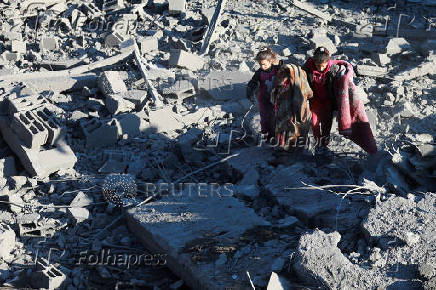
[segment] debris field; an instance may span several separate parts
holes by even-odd
[[[0,9],[0,289],[269,289],[436,289],[436,52],[436,0],[377,1],[315,0],[238,0],[44,0],[1,0]],[[253,58],[265,45],[276,51],[285,64],[303,65],[318,46],[325,46],[333,57],[353,64],[354,80],[363,102],[379,150],[371,156],[340,134],[334,121],[328,153],[318,153],[309,135],[304,145],[289,151],[278,150],[261,139],[258,107],[246,98],[246,86],[260,65]]]

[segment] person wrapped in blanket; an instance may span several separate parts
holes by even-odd
[[[281,66],[275,78],[273,90],[271,94],[271,100],[274,105],[275,121],[275,132],[277,141],[276,145],[278,145],[277,149],[281,148],[288,151],[300,145],[302,140],[306,145],[306,138],[310,129],[311,119],[311,114],[307,100],[313,98],[313,92],[308,83],[306,72],[300,66],[293,64]]]
[[[246,90],[246,97],[253,103],[253,95],[257,89],[257,96],[258,109],[260,116],[260,121],[262,137],[263,139],[270,140],[274,135],[274,109],[270,99],[270,95],[273,85],[274,77],[282,63],[278,58],[278,54],[268,47],[265,47],[258,52],[254,60],[259,63],[260,67],[255,73],[251,80],[248,82]]]
[[[312,114],[312,128],[314,137],[318,145],[322,148],[326,148],[330,141],[330,133],[332,125],[334,109],[338,111],[338,130],[340,134],[350,139],[368,153],[373,154],[377,153],[377,148],[373,134],[366,114],[364,108],[363,103],[360,99],[353,81],[353,67],[350,63],[340,60],[331,60],[329,51],[324,47],[317,47],[313,56],[304,64],[303,69],[306,71],[309,84],[313,91],[314,97],[309,101]]]

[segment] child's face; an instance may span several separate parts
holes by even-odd
[[[268,60],[261,60],[260,59],[259,64],[262,70],[266,70],[270,68],[272,64],[272,61]]]
[[[326,61],[322,63],[315,63],[315,65],[317,69],[317,70],[321,72],[325,70],[328,65],[328,61]]]

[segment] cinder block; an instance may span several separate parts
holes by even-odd
[[[50,289],[60,289],[67,280],[66,275],[53,265],[49,263],[46,259],[42,258],[38,258],[37,263],[36,271],[32,272],[31,277],[31,283],[32,287],[37,288]]]
[[[17,40],[13,40],[11,43],[11,51],[14,52],[25,54],[26,52],[26,43],[22,41]]]
[[[48,131],[31,110],[26,112],[19,112],[15,113],[12,122],[11,126],[14,131],[23,141],[26,146],[30,149],[38,149],[46,143],[48,135]]]
[[[170,0],[168,1],[169,5],[169,14],[171,15],[175,15],[180,14],[185,12],[186,8],[186,0]]]
[[[13,99],[8,99],[8,107],[9,115],[12,116],[17,112],[24,111],[30,111],[34,109],[45,105],[49,103],[47,99],[44,96],[40,95],[24,95],[24,96]]]
[[[61,169],[67,169],[72,168],[77,161],[77,159],[74,153],[69,146],[62,141],[57,143],[55,148],[41,151],[29,149],[24,143],[22,139],[11,129],[11,120],[7,117],[2,117],[0,120],[0,130],[5,140],[9,147],[17,156],[23,166],[30,175],[42,178],[46,177],[55,172]]]
[[[36,115],[41,121],[44,126],[47,130],[48,131],[48,135],[46,144],[51,146],[53,145],[61,139],[63,139],[65,135],[65,132],[58,122],[55,115],[49,110],[47,108],[43,108],[41,107],[35,111]]]
[[[127,91],[127,88],[118,71],[105,71],[100,75],[98,85],[99,89],[107,96],[113,94],[121,93]]]
[[[113,145],[117,142],[118,138],[118,128],[115,120],[108,123],[104,123],[97,119],[93,119],[82,127],[84,134],[86,138],[86,146],[88,149],[101,147]]]
[[[194,71],[201,69],[204,65],[204,61],[201,57],[185,51],[180,49],[171,49],[169,63],[170,66],[177,66],[186,68],[191,70]]]

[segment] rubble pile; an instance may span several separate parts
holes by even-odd
[[[434,249],[436,172],[436,119],[435,92],[436,36],[434,24],[435,0],[401,1],[393,6],[389,1],[345,1],[335,0],[293,1],[167,0],[127,1],[3,0],[0,9],[0,285],[13,288],[76,289],[291,289],[295,288],[364,289],[435,289],[436,277]],[[246,85],[260,65],[253,58],[264,45],[272,48],[285,63],[304,64],[318,46],[327,46],[333,58],[349,61],[355,69],[354,81],[362,98],[380,152],[367,157],[356,144],[340,135],[334,123],[328,153],[317,153],[310,138],[292,152],[281,152],[261,139],[258,107],[245,98]]]

